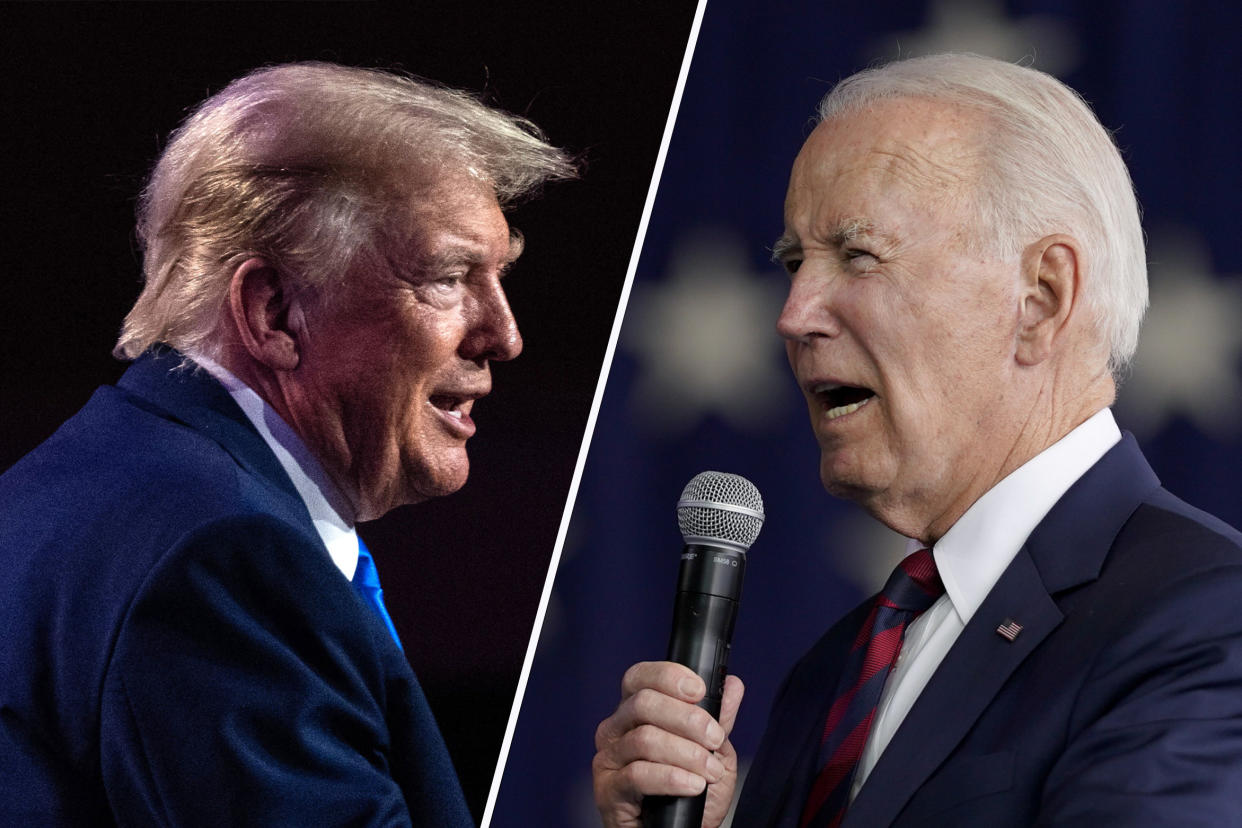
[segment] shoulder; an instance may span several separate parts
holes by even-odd
[[[143,592],[158,587],[181,569],[181,577],[214,577],[222,584],[262,583],[267,590],[306,588],[307,577],[328,583],[335,571],[301,501],[248,467],[203,429],[194,427],[122,389],[104,387],[50,439],[0,477],[0,621],[26,642],[22,650],[6,653],[10,661],[50,660],[63,649],[84,651],[76,669],[85,676],[99,676],[130,608]],[[72,618],[73,640],[62,640],[58,617]]]
[[[1192,812],[1206,824],[1226,824],[1237,811],[1242,775],[1242,741],[1235,724],[1242,719],[1242,613],[1237,612],[1242,596],[1242,539],[1236,529],[1160,490],[1145,498],[1120,530],[1098,579],[1062,597],[1060,605],[1067,615],[1058,636],[1062,673],[1079,676],[1070,697],[1064,731],[1067,745],[1046,779],[1043,804],[1047,823],[1073,822],[1090,814],[1108,824],[1182,824]],[[1081,658],[1081,670],[1070,669]]]
[[[1117,631],[1151,624],[1162,606],[1181,611],[1219,591],[1230,604],[1242,597],[1242,533],[1211,515],[1189,505],[1161,488],[1147,496],[1120,527],[1096,581],[1085,593],[1091,596],[1095,614],[1106,607],[1112,610],[1119,626]],[[1195,627],[1196,617],[1205,617],[1205,612],[1185,617],[1175,625],[1181,628]],[[1078,604],[1073,595],[1067,597],[1071,607]]]
[[[333,618],[356,603],[349,585],[332,564],[298,500],[244,466],[209,434],[136,402],[122,391],[104,388],[55,435],[0,477],[0,662],[0,694],[20,725],[7,734],[40,762],[14,766],[14,777],[76,786],[86,798],[98,794],[101,732],[115,732],[117,716],[103,714],[105,690],[176,687],[165,699],[170,716],[185,715],[185,707],[202,701],[206,676],[215,672],[227,694],[243,693],[248,684],[230,664],[270,665],[298,650],[313,665],[294,675],[310,687],[309,673],[341,662],[313,632],[315,623],[336,635]],[[27,789],[27,801],[54,808]],[[0,757],[7,772],[17,755]]]
[[[1228,559],[1242,550],[1242,533],[1218,518],[1186,503],[1161,487],[1152,493],[1136,510],[1118,537],[1117,546],[1147,548],[1166,546],[1186,547],[1193,558],[1203,557],[1213,559],[1221,555]]]
[[[229,416],[216,416],[208,427],[192,425],[149,400],[117,387],[100,387],[88,404],[46,441],[0,477],[0,537],[23,537],[18,545],[3,544],[13,552],[0,552],[0,558],[25,555],[27,550],[53,546],[63,565],[71,569],[78,560],[88,567],[113,565],[145,568],[195,527],[231,516],[265,512],[275,514],[313,534],[313,526],[295,494],[273,475],[256,473],[256,462],[227,449],[220,433],[247,427]],[[251,455],[271,453],[255,434],[247,443]]]

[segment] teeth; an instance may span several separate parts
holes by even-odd
[[[835,407],[827,411],[826,415],[829,420],[833,420],[851,413],[858,410],[869,402],[871,398],[869,397],[861,401],[842,406]]]
[[[433,396],[428,402],[432,407],[441,412],[459,419],[463,417],[464,412],[461,408],[461,401],[455,401],[451,398]]]
[[[830,383],[826,382],[814,386],[812,390],[814,394],[820,394],[832,391],[842,386],[836,383]]]

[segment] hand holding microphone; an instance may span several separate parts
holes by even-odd
[[[727,813],[736,781],[737,757],[727,739],[744,689],[738,679],[725,675],[747,552],[763,525],[763,503],[753,484],[735,475],[706,471],[689,481],[678,503],[678,519],[686,545],[682,553],[668,661],[635,664],[623,678],[621,705],[597,728],[594,773],[596,802],[606,825],[657,828],[695,828],[718,825]]]

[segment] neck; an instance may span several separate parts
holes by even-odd
[[[330,501],[334,510],[346,519],[351,527],[357,519],[364,519],[357,487],[350,484],[349,478],[329,459],[335,455],[324,448],[327,442],[317,430],[307,428],[304,419],[297,415],[290,372],[278,372],[252,359],[246,354],[239,355],[225,347],[216,362],[253,391],[280,419],[290,432],[297,437],[310,461],[316,464],[332,491]]]
[[[1003,479],[1060,440],[1096,413],[1113,403],[1116,391],[1113,379],[1107,371],[1102,371],[1087,381],[1071,385],[1048,382],[1014,412],[1013,426],[1007,439],[997,441],[1005,450],[991,453],[991,461],[983,464],[968,486],[919,524],[922,528],[913,534],[902,532],[931,546],[940,539],[976,501]]]

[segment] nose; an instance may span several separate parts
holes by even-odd
[[[789,292],[776,325],[777,331],[786,341],[807,344],[816,336],[831,337],[838,332],[837,321],[832,308],[833,276],[814,273],[807,262],[791,277]]]
[[[504,361],[516,358],[522,352],[523,342],[517,324],[502,286],[496,281],[486,287],[478,297],[470,330],[463,341],[460,351],[462,357],[478,362],[489,360]]]

